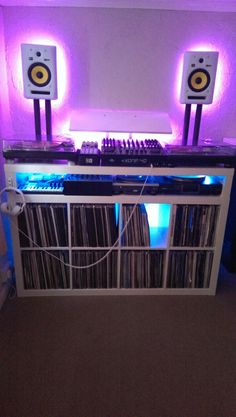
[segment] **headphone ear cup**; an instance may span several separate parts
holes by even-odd
[[[26,203],[23,192],[20,190],[16,188],[12,187],[6,187],[0,191],[0,211],[7,214],[12,216],[16,216],[20,215],[23,211],[26,204]],[[14,206],[13,206],[6,201],[1,203],[1,197],[4,192],[14,194],[14,197],[18,196],[17,200],[19,197],[21,201],[17,204],[15,200],[14,202]]]
[[[0,208],[3,213],[5,213],[9,214],[9,209],[8,204],[9,203],[5,202],[1,204]]]
[[[16,206],[11,210],[10,209],[7,202],[5,202],[1,204],[0,208],[2,212],[7,214],[10,215],[15,216],[19,215],[22,211],[22,207],[18,205]]]
[[[22,211],[22,210],[21,206],[17,205],[9,212],[10,215],[15,216],[19,215]]]

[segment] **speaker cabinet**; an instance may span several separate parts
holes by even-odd
[[[24,95],[25,97],[31,99],[49,99],[47,100],[57,99],[57,82],[56,59],[56,46],[51,46],[28,44],[21,44],[22,64],[23,73]]]
[[[218,52],[203,52],[187,51],[184,56],[184,60],[182,80],[180,102],[184,104],[208,104],[212,103],[214,90],[217,66],[218,58]]]

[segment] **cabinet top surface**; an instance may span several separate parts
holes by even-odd
[[[154,167],[132,167],[110,166],[87,166],[77,165],[55,164],[36,164],[20,163],[12,164],[4,164],[4,169],[6,174],[21,172],[34,172],[57,173],[72,173],[96,175],[102,174],[113,175],[125,174],[136,175],[197,175],[201,174],[218,176],[217,175],[223,176],[221,175],[233,176],[234,172],[234,168],[220,167]]]

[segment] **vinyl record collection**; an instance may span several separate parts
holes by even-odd
[[[38,204],[30,203],[27,204],[23,213],[18,218],[18,226],[30,239],[29,239],[20,232],[20,243],[22,247],[30,247],[34,246],[30,238],[40,246],[47,247],[54,247],[58,246],[63,247],[68,247],[68,233],[67,210],[66,204]]]
[[[172,234],[172,239],[171,244],[174,246],[189,246],[191,247],[196,246],[209,247],[214,245],[216,225],[219,212],[219,206],[213,205],[174,205],[173,209]]]
[[[169,264],[168,273],[167,286],[171,288],[205,288],[209,287],[209,284],[211,272],[213,257],[213,251],[171,251],[169,257]]]
[[[51,289],[62,288],[64,289],[69,288],[69,268],[65,266],[62,262],[67,263],[69,262],[69,255],[68,251],[50,251],[50,253],[60,259],[60,261],[54,258],[48,254],[42,251],[37,250],[26,251],[28,250],[22,250],[22,260],[24,283],[24,289]]]
[[[136,206],[136,207],[128,225],[123,234],[122,239],[122,244],[125,246],[142,246],[146,247],[150,246],[150,236],[148,219],[146,210],[144,204],[140,204]],[[134,205],[122,205],[122,214],[123,224],[125,225],[130,217],[133,209],[134,209]]]
[[[86,269],[73,269],[73,288],[113,288],[117,288],[117,251],[112,251],[105,259],[94,266]],[[106,254],[106,251],[72,251],[72,261],[74,265],[78,265],[82,266],[91,264],[98,261],[100,259]]]
[[[85,247],[108,247],[114,244],[118,237],[118,228],[116,223],[115,210],[115,205],[111,204],[100,204],[96,205],[88,204],[71,204],[71,219],[72,241],[72,246]]]
[[[121,288],[158,288],[162,287],[163,279],[164,259],[165,255],[164,251],[122,251],[121,258]]]
[[[19,228],[41,247],[50,248],[50,253],[57,256],[63,262],[78,266],[89,265],[98,261],[106,254],[108,249],[115,243],[133,211],[129,224],[121,235],[116,247],[104,260],[91,267],[83,269],[70,268],[41,250],[35,247],[34,243],[24,235],[20,234],[21,253],[24,285],[25,289],[39,289],[70,288],[70,272],[72,277],[72,289],[97,288],[163,288],[166,282],[167,288],[208,288],[209,284],[213,259],[213,250],[201,250],[201,248],[213,247],[215,239],[215,233],[220,207],[216,205],[193,205],[175,204],[172,208],[172,217],[169,244],[166,240],[166,250],[159,250],[151,244],[149,221],[145,205],[140,203],[134,208],[134,204],[123,204],[119,207],[114,204],[92,204],[72,203],[68,206],[62,203],[28,203],[25,210],[18,218]],[[180,249],[176,251],[172,249],[183,246],[191,248],[187,250]],[[87,248],[99,248],[91,251]],[[160,227],[155,230],[158,235]],[[193,247],[200,248],[193,251]],[[68,228],[70,224],[70,234]]]

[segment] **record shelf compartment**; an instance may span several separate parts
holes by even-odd
[[[66,195],[62,193],[25,192],[26,207],[22,215],[11,220],[11,226],[17,290],[18,296],[81,295],[176,294],[215,295],[232,181],[234,170],[230,168],[156,168],[92,167],[58,164],[5,164],[6,184],[18,187],[25,175],[42,178],[42,173],[57,175],[61,178],[65,175],[89,175],[112,176],[116,170],[116,175],[177,177],[189,178],[202,176],[208,184],[212,181],[222,184],[222,191],[216,195],[204,195],[192,193],[164,193],[153,195],[144,193],[142,196],[125,193],[117,195]],[[82,266],[96,264],[86,269],[72,268],[71,265]],[[132,217],[127,227],[125,225],[133,211]],[[17,232],[17,227],[25,233]],[[99,262],[109,252],[108,256]]]

